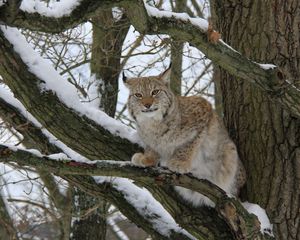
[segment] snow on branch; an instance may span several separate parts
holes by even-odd
[[[167,34],[178,40],[185,41],[196,47],[215,63],[233,75],[253,83],[267,93],[272,100],[276,101],[283,107],[299,118],[300,116],[300,98],[299,89],[277,68],[266,68],[266,65],[261,65],[254,62],[245,57],[221,40],[213,42],[209,41],[206,21],[202,19],[190,18],[186,14],[161,11],[148,5],[143,0],[127,1],[123,0],[107,1],[99,1],[84,0],[80,1],[75,1],[74,4],[68,1],[68,12],[65,7],[63,13],[68,13],[70,16],[66,18],[62,17],[57,18],[43,17],[37,13],[30,13],[28,17],[23,11],[19,11],[13,22],[9,21],[5,18],[7,9],[5,4],[0,7],[0,23],[8,24],[13,26],[48,32],[59,32],[75,26],[87,20],[87,17],[93,15],[97,8],[115,5],[123,6],[132,24],[140,33],[147,34]]]
[[[23,61],[27,66],[30,72],[37,76],[41,82],[40,87],[41,91],[52,90],[66,106],[77,111],[79,115],[88,117],[101,126],[109,131],[114,135],[117,135],[134,143],[138,143],[137,135],[133,129],[110,117],[102,111],[97,108],[86,105],[80,102],[76,89],[73,85],[64,79],[62,77],[54,68],[49,60],[43,58],[35,51],[33,49],[22,34],[15,28],[1,26],[1,29],[8,40],[13,46],[14,50],[18,53]]]
[[[176,13],[169,11],[158,10],[157,8],[151,6],[146,3],[145,2],[145,7],[149,16],[149,17],[162,18],[174,18],[180,21],[193,24],[195,26],[196,26],[204,32],[207,32],[208,28],[208,21],[204,19],[199,17],[195,18],[191,17],[186,13]]]
[[[58,17],[66,16],[70,15],[74,9],[80,5],[81,0],[68,0],[52,2],[48,3],[49,2],[30,0],[25,0],[27,1],[22,1],[20,8],[22,10],[29,13],[36,13],[42,16],[60,18]]]
[[[142,168],[133,165],[129,162],[107,161],[103,160],[90,163],[82,163],[67,159],[61,159],[61,161],[54,160],[46,156],[41,156],[39,153],[27,151],[2,145],[0,145],[0,162],[15,162],[21,165],[27,165],[33,167],[38,167],[41,165],[53,173],[60,176],[104,176],[128,178],[132,179],[140,185],[145,187],[151,192],[160,186],[178,186],[187,188],[200,193],[211,199],[216,204],[215,208],[219,215],[226,222],[236,238],[237,239],[244,239],[245,236],[257,236],[257,239],[273,239],[268,235],[263,235],[260,231],[260,223],[256,216],[248,213],[238,200],[229,196],[221,189],[207,180],[202,179],[198,179],[189,174],[178,174],[170,171],[164,168]],[[128,199],[134,204],[134,197],[128,196],[129,192],[134,195],[137,190],[129,180],[123,180],[127,183],[122,186],[122,180],[116,182],[115,186],[119,191],[126,190]],[[98,182],[106,181],[106,178],[97,178]],[[180,219],[177,223],[181,224]],[[137,193],[136,198],[140,195]]]
[[[151,222],[154,228],[160,233],[165,236],[170,236],[175,234],[173,233],[179,233],[184,235],[184,239],[196,239],[178,225],[169,213],[165,210],[161,204],[154,199],[151,193],[144,188],[141,188],[134,184],[133,181],[125,178],[111,177],[94,177],[97,183],[99,184],[111,183],[114,189],[115,189],[124,195],[125,199],[133,206],[137,209],[138,212]]]
[[[103,186],[104,191],[100,191],[102,197],[108,198],[113,203],[126,213],[128,211],[135,216],[130,219],[140,227],[140,223],[150,233],[161,239],[169,239],[196,240],[193,236],[179,226],[170,215],[153,197],[146,189],[138,187],[129,180],[128,179],[105,177],[94,177],[95,180],[98,186]],[[65,156],[61,154],[55,154],[48,156],[43,155],[38,151],[34,149],[22,149],[18,147],[6,145],[0,145],[0,156],[5,158],[17,154],[15,160],[12,162],[16,162],[20,165],[33,166],[38,169],[42,166],[37,166],[42,164],[44,170],[46,169],[50,172],[52,172],[52,167],[48,168],[51,160],[56,167],[61,167],[58,160],[61,160],[65,164],[72,163],[69,165],[79,169],[82,167],[87,168],[88,164],[77,162],[76,164]],[[38,159],[39,165],[31,165]],[[74,178],[70,178],[72,182],[76,181],[76,173]],[[57,174],[63,177],[70,174]],[[130,206],[119,206],[126,204]],[[116,199],[116,193],[118,196]]]
[[[47,137],[49,141],[50,144],[53,144],[63,151],[66,154],[72,158],[76,158],[79,161],[87,161],[87,159],[74,151],[70,148],[60,141],[54,136],[45,128],[38,122],[36,118],[35,118],[30,114],[19,100],[15,98],[10,90],[2,84],[0,86],[0,98],[5,102],[19,111],[20,114],[29,122],[43,133],[43,135]]]
[[[137,144],[138,140],[134,131],[114,120],[98,109],[84,106],[79,100],[74,88],[67,83],[61,77],[47,62],[36,54],[16,29],[1,27],[6,36],[13,42],[13,46],[0,30],[0,57],[1,61],[0,70],[5,84],[11,89],[13,93],[24,106],[34,117],[39,123],[58,139],[80,154],[90,159],[97,159],[101,158],[110,159],[120,159],[127,160],[139,146]],[[110,148],[107,148],[107,144],[110,144]],[[92,146],[89,142],[93,142]]]
[[[28,29],[36,31],[40,31],[52,33],[58,33],[74,27],[88,20],[99,7],[103,7],[114,6],[118,1],[109,1],[101,0],[103,1],[85,0],[68,0],[51,2],[49,6],[45,5],[48,3],[41,1],[27,0],[23,2],[17,12],[16,9],[11,7],[9,3],[13,1],[8,1],[0,5],[0,24],[4,24],[9,26]]]
[[[235,76],[250,82],[264,91],[270,98],[278,103],[284,108],[291,112],[295,116],[300,117],[300,90],[293,84],[289,80],[287,76],[281,72],[279,68],[272,64],[259,64],[247,58],[220,39],[211,43],[209,38],[205,20],[189,18],[186,14],[178,13],[173,13],[156,9],[139,0],[140,4],[135,4],[134,8],[130,7],[126,10],[133,12],[128,15],[133,26],[140,32],[144,34],[167,34],[177,40],[184,41],[197,48],[216,64],[226,70],[231,74]],[[138,14],[140,18],[131,17]]]

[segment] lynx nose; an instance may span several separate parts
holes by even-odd
[[[148,103],[147,103],[143,105],[145,106],[144,107],[148,109],[150,108],[152,104]]]

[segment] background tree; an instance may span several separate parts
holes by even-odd
[[[32,147],[47,155],[65,151],[65,161],[57,161],[45,156],[5,146],[0,146],[0,158],[2,162],[30,171],[28,167],[35,169],[46,188],[54,207],[59,213],[60,239],[66,239],[74,229],[70,229],[71,209],[64,207],[63,203],[70,207],[71,194],[59,194],[59,184],[50,172],[64,179],[69,190],[74,186],[93,198],[84,196],[83,203],[92,200],[86,212],[88,217],[102,217],[108,210],[100,211],[104,199],[114,205],[130,220],[142,228],[155,239],[193,239],[190,235],[169,223],[175,220],[180,226],[198,239],[270,239],[270,235],[260,233],[257,217],[248,213],[238,201],[229,197],[215,186],[204,180],[198,180],[188,175],[179,175],[158,169],[143,169],[118,162],[129,160],[131,155],[140,148],[130,129],[117,123],[92,107],[94,99],[98,99],[98,106],[112,117],[116,110],[117,79],[122,68],[130,75],[150,75],[157,59],[164,60],[170,53],[176,62],[174,80],[178,74],[178,69],[182,69],[181,79],[186,80],[186,72],[193,73],[193,65],[197,70],[197,76],[188,75],[195,81],[183,81],[184,95],[207,90],[210,97],[211,81],[203,82],[211,65],[205,58],[209,58],[222,68],[220,84],[224,103],[224,118],[230,134],[238,146],[241,157],[246,166],[249,179],[243,193],[244,199],[259,203],[268,209],[277,239],[297,239],[298,234],[299,190],[298,177],[299,169],[299,134],[300,98],[296,61],[297,57],[290,49],[297,51],[295,30],[284,31],[283,26],[298,26],[296,17],[299,7],[292,1],[285,4],[265,2],[238,3],[222,1],[212,1],[213,24],[222,34],[223,39],[241,52],[235,51],[219,39],[219,35],[207,26],[207,22],[190,18],[185,15],[165,13],[139,1],[93,1],[85,0],[71,6],[61,5],[61,11],[54,8],[60,4],[48,1],[48,5],[57,11],[51,13],[49,9],[41,13],[39,5],[30,14],[21,1],[0,2],[0,22],[9,26],[30,30],[27,34],[32,35],[32,30],[51,33],[43,36],[42,44],[53,42],[55,55],[60,56],[53,62],[55,69],[67,74],[63,79],[51,69],[46,71],[45,63],[28,48],[16,30],[2,26],[0,33],[0,74],[4,83],[20,102],[16,102],[10,94],[1,89],[1,117],[15,136],[22,134],[22,144],[26,147]],[[91,47],[91,58],[81,54],[74,60],[64,53],[67,45],[57,45],[57,39],[50,40],[53,33],[65,32],[86,21],[93,23],[93,43]],[[215,209],[203,208],[194,209],[181,200],[172,189],[173,185],[186,187],[208,196],[216,205]],[[171,2],[174,11],[186,10],[192,16],[201,16],[206,2],[188,1]],[[88,81],[80,81],[82,77],[73,73],[77,67],[91,62],[92,83],[84,86]],[[149,190],[170,215],[160,208],[150,195],[127,180],[106,178],[92,178],[91,176],[127,177]],[[139,32],[133,42],[126,46],[124,39],[130,24]],[[185,68],[179,58],[181,54],[191,56],[190,65]],[[73,88],[64,83],[64,78],[73,84],[79,93],[81,104]],[[103,161],[88,164],[87,160],[111,159],[117,162]],[[157,1],[157,7],[166,8],[169,1]],[[121,107],[115,118],[120,119],[127,107]],[[282,46],[277,42],[283,35],[289,40]],[[52,79],[66,88],[63,92],[52,83]],[[46,48],[42,49],[35,44],[43,56],[49,54]],[[255,62],[270,62],[279,66],[260,65]],[[136,205],[134,200],[138,196],[145,200]],[[143,52],[136,51],[142,43],[146,47]],[[134,63],[131,58],[138,55],[139,63]],[[105,224],[103,229],[97,236],[104,238]],[[34,58],[25,59],[24,50]],[[197,64],[202,57],[204,65],[200,68]],[[96,91],[89,93],[88,86],[93,86]],[[163,69],[167,65],[165,60],[158,68]],[[233,81],[228,72],[239,79]],[[143,56],[147,51],[148,55],[145,64]],[[184,41],[194,47],[185,47]],[[85,207],[79,203],[80,212]],[[200,56],[195,48],[202,50]],[[122,122],[131,123],[123,117]],[[96,230],[99,224],[90,227]],[[47,72],[53,79],[42,73]],[[275,178],[278,173],[283,178]],[[244,108],[249,112],[243,115]],[[276,14],[283,22],[275,18]],[[37,66],[44,71],[37,71]],[[140,68],[143,64],[149,67]],[[76,162],[70,161],[67,156]]]

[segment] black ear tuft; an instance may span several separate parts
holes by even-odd
[[[127,76],[126,78],[125,74],[123,70],[122,77],[123,81],[125,84],[127,80]]]
[[[170,63],[169,67],[162,73],[159,75],[159,78],[167,85],[171,84],[170,83],[171,69],[171,67],[172,63]]]

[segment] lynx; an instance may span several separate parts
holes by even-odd
[[[123,80],[125,85],[130,91],[127,104],[130,115],[135,120],[138,133],[145,145],[144,153],[135,153],[132,157],[132,162],[137,165],[142,166],[155,166],[159,164],[179,173],[190,173],[199,179],[203,178],[209,180],[217,185],[230,194],[236,195],[238,190],[245,183],[245,174],[244,169],[238,157],[236,146],[229,137],[223,125],[209,102],[203,98],[198,96],[184,97],[174,95],[169,86],[170,78],[170,68],[158,76],[134,78],[127,79],[123,74]],[[181,187],[176,187],[176,191],[187,201],[195,206],[206,205],[213,206],[213,204],[209,199],[202,195]]]

